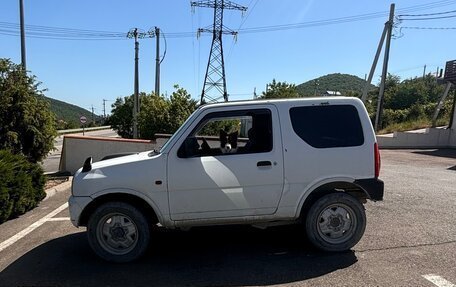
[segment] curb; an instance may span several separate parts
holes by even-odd
[[[57,193],[66,190],[66,189],[71,187],[72,181],[72,177],[69,177],[67,181],[55,186],[45,190],[46,194],[46,197],[41,201],[45,201],[56,194]]]

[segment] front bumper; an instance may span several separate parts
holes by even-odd
[[[70,196],[69,201],[68,199],[69,207],[70,217],[72,224],[76,227],[80,226],[79,225],[79,221],[81,214],[86,206],[92,201],[92,197],[80,197]]]
[[[354,183],[364,190],[368,195],[369,199],[373,200],[374,201],[379,201],[383,200],[384,190],[384,182],[381,180],[377,178],[373,178],[369,179],[365,179],[355,180],[355,182]]]

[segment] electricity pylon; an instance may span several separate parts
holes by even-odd
[[[245,12],[248,8],[227,0],[207,0],[205,1],[191,1],[191,8],[195,7],[214,8],[214,19],[212,27],[198,29],[198,35],[203,32],[209,32],[213,34],[212,44],[207,67],[200,103],[217,102],[223,97],[224,101],[228,101],[228,96],[226,88],[226,83],[222,41],[222,35],[227,34],[236,36],[237,32],[229,29],[223,25],[223,9],[238,10]]]

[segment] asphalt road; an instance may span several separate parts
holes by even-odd
[[[55,150],[50,153],[43,161],[42,166],[46,173],[56,173],[59,169],[60,156],[61,156],[64,134],[55,138],[54,141]],[[117,133],[111,129],[106,130],[102,130],[90,131],[83,133],[88,136],[107,137],[118,137]],[[82,133],[76,133],[76,135],[82,135]]]
[[[69,194],[69,189],[60,192],[45,201],[36,209],[19,218],[0,225],[0,286],[265,286],[269,285],[302,286],[456,286],[456,150],[425,150],[420,151],[382,150],[382,168],[381,177],[385,182],[385,201],[366,204],[368,224],[364,237],[352,251],[334,254],[322,253],[309,246],[299,226],[273,228],[261,230],[240,226],[200,228],[187,232],[161,230],[154,233],[150,250],[145,258],[130,264],[113,264],[102,261],[91,252],[86,239],[85,229],[75,229],[68,220],[68,210],[64,205]]]

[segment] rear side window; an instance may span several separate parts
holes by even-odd
[[[344,147],[359,146],[364,143],[363,131],[357,110],[353,105],[329,105],[327,106],[318,106],[296,107],[290,108],[290,115],[291,121],[294,131],[300,138],[313,147],[318,148],[325,148]]]

